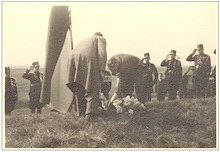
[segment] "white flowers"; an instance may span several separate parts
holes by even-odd
[[[124,113],[135,114],[133,113],[138,112],[144,110],[145,110],[145,106],[144,104],[140,102],[136,99],[134,97],[130,98],[128,95],[127,97],[120,99],[115,100],[114,99],[113,104],[116,109],[116,112],[119,113]]]
[[[140,112],[146,109],[144,104],[138,101],[136,98],[128,96],[123,98],[119,98],[115,100],[110,104],[109,105],[109,100],[106,99],[102,93],[100,97],[102,104],[102,108],[105,110],[110,110],[111,112],[112,108],[118,113],[125,113],[134,114],[138,112]],[[110,105],[110,109],[109,107]]]

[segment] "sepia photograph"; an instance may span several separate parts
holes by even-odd
[[[33,2],[27,1],[3,1],[1,6],[2,10],[2,116],[2,140],[3,150],[218,150],[218,117],[219,111],[218,102],[218,77],[219,1],[165,1],[127,1],[123,2],[109,1],[96,1],[49,2],[37,1]]]

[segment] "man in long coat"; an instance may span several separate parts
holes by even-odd
[[[97,32],[91,37],[85,39],[79,43],[73,51],[69,63],[68,78],[67,85],[72,92],[74,93],[75,97],[75,106],[79,116],[83,116],[85,115],[87,119],[91,119],[95,118],[98,111],[98,106],[100,105],[99,101],[100,89],[101,83],[104,77],[104,73],[106,65],[107,56],[106,47],[106,40],[100,32]]]
[[[171,100],[175,100],[177,95],[177,92],[179,88],[179,84],[181,80],[182,74],[182,68],[181,63],[180,61],[175,59],[176,55],[176,51],[175,50],[171,50],[170,54],[168,55],[166,59],[162,61],[161,66],[163,67],[167,67],[167,69],[165,73],[166,85],[167,83],[168,99]]]
[[[207,84],[211,70],[211,61],[210,56],[204,53],[204,51],[203,44],[198,44],[197,47],[197,49],[194,49],[192,53],[188,56],[186,60],[189,61],[194,61],[196,70],[195,79],[195,85],[196,95],[198,98],[203,97],[205,97]],[[197,55],[195,55],[196,53],[197,50],[199,54]]]

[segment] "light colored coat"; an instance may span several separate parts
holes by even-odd
[[[70,60],[69,59],[70,64],[68,72],[68,79],[67,84],[73,92],[76,88],[77,84],[78,84],[84,87],[86,92],[85,96],[88,103],[87,104],[87,108],[86,113],[96,113],[97,108],[98,107],[93,105],[99,105],[96,103],[90,103],[91,98],[94,101],[98,102],[99,92],[100,92],[101,78],[100,71],[104,71],[106,66],[107,55],[106,50],[106,42],[105,37],[93,35],[95,36],[91,37],[85,39],[79,43],[73,51]]]

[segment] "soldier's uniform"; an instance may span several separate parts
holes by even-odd
[[[155,87],[156,92],[155,90],[157,96],[157,100],[160,101],[164,101],[165,100],[166,90],[166,83],[165,79],[158,79]]]
[[[181,80],[180,87],[179,86],[180,99],[185,98],[192,98],[194,97],[195,89],[195,75],[194,66],[190,66],[188,70],[183,76]]]
[[[145,57],[139,65],[137,69],[137,71],[135,81],[135,89],[137,97],[137,98],[140,102],[144,103],[148,101],[151,101],[151,95],[153,92],[153,87],[154,85],[157,81],[158,77],[158,73],[156,68],[154,64],[150,63],[144,63],[144,59],[147,57],[150,57],[149,53],[147,53],[146,52]],[[153,77],[154,74],[154,79]]]
[[[17,92],[17,88],[15,79],[11,78],[10,76],[6,76],[5,79],[5,113],[6,115],[10,115],[13,110],[14,110],[16,102],[18,99]],[[8,67],[6,67],[5,70],[5,72],[10,72],[10,68]]]
[[[189,55],[186,60],[189,61],[194,61],[195,63],[196,72],[195,73],[195,87],[196,95],[199,99],[202,95],[202,97],[205,97],[207,84],[211,70],[211,60],[209,55],[202,53],[198,55],[194,55],[193,53]],[[200,43],[197,47],[199,48],[200,46],[203,50],[203,45],[201,44]]]
[[[209,76],[212,78],[213,78],[211,85],[212,84],[211,86],[212,92],[211,91],[211,96],[216,96],[216,65],[213,70],[211,75]],[[214,54],[216,54],[216,48],[214,51]]]
[[[168,60],[166,59],[162,61],[161,66],[163,67],[167,67],[167,69],[165,73],[165,78],[167,86],[166,85],[168,93],[168,98],[169,100],[173,100],[176,99],[177,93],[179,86],[180,81],[182,76],[182,68],[181,63],[180,61],[175,59],[171,60]],[[176,56],[176,52],[175,50],[171,50],[171,54],[175,54]]]
[[[211,78],[212,76],[213,79],[212,84],[211,88],[212,86],[212,91],[211,96],[216,96],[216,66],[215,66],[212,72]]]
[[[26,79],[30,80],[30,84],[29,101],[29,108],[31,109],[31,113],[35,113],[36,108],[37,109],[37,113],[41,113],[42,105],[40,102],[41,86],[41,85],[43,78],[43,74],[39,72],[30,72],[30,70],[26,70],[26,72],[21,76],[25,79]],[[39,66],[38,62],[35,62],[31,65],[35,66]]]

